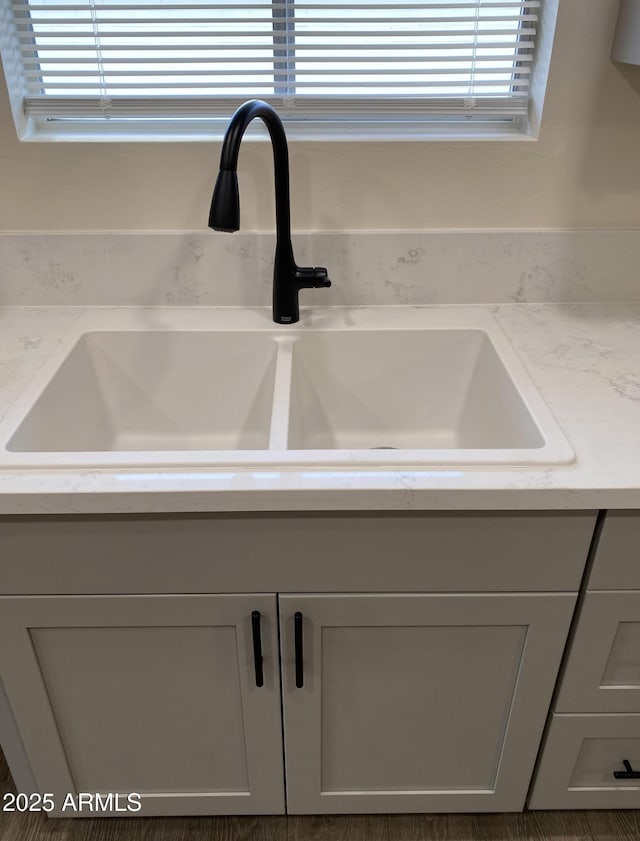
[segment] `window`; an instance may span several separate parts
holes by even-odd
[[[536,40],[548,0],[370,0],[279,0],[87,0],[1,0],[2,57],[19,133],[24,137],[100,138],[209,137],[220,134],[234,109],[247,98],[264,98],[277,108],[293,137],[483,136],[527,133],[532,84],[537,69]]]

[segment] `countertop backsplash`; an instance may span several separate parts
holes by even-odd
[[[300,306],[385,305],[640,301],[640,230],[589,231],[535,230],[447,230],[402,232],[393,231],[296,233],[292,239],[299,264],[328,266],[332,289],[304,290]],[[0,232],[0,306],[265,306],[270,304],[274,242],[273,233],[218,234],[206,230],[194,232]]]

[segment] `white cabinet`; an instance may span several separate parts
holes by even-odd
[[[289,813],[452,811],[514,811],[522,809],[575,600],[570,594],[452,594],[280,595],[286,776]],[[284,811],[279,672],[275,597],[262,595],[191,596],[125,596],[21,597],[1,599],[0,671],[40,791],[51,792],[59,805],[69,791],[137,793],[143,796],[143,814],[279,813]],[[260,613],[260,644],[252,638],[254,610]]]
[[[302,595],[280,597],[287,800],[289,813],[376,812],[511,811],[523,808],[574,604],[573,595]],[[296,647],[296,614],[303,627]]]
[[[637,809],[640,805],[640,715],[600,714],[553,714],[529,806],[532,809],[617,809],[628,808]],[[629,764],[629,770],[625,766],[625,759]]]
[[[587,592],[582,608],[556,705],[557,713],[640,712],[640,590],[624,592],[616,591]]]
[[[312,515],[247,514],[146,517],[0,519],[0,736],[19,787],[54,793],[57,804],[73,792],[140,793],[144,815],[317,813],[443,811],[515,811],[522,810],[575,603],[594,522],[593,513],[393,513]],[[264,681],[257,679],[253,615],[259,611]]]
[[[141,793],[144,815],[284,813],[279,672],[275,595],[24,597],[0,599],[0,673],[39,791],[52,793],[59,809],[67,793]],[[260,612],[263,653],[263,686],[257,686],[251,620],[252,611]]]
[[[577,622],[568,651],[552,717],[543,748],[529,805],[532,809],[579,808],[640,808],[640,563],[640,511],[608,512],[601,528]]]

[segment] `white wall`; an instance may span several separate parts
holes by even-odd
[[[640,228],[640,69],[610,63],[609,54],[619,0],[560,0],[560,10],[541,137],[539,142],[291,143],[293,226],[299,230],[475,228]],[[204,228],[219,155],[218,144],[115,144],[19,143],[16,139],[4,82],[0,83],[0,230],[195,230]],[[245,143],[240,156],[242,228],[267,231],[273,227],[273,198],[271,152],[268,143]]]

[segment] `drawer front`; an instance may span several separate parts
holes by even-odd
[[[618,511],[607,513],[599,541],[594,565],[590,575],[589,588],[593,590],[615,590],[640,589],[640,511]]]
[[[640,715],[570,715],[554,714],[546,738],[528,806],[532,809],[603,809],[640,808]],[[626,773],[625,759],[633,770],[638,769],[639,778],[617,779],[613,773]]]
[[[588,592],[582,607],[555,709],[562,713],[618,712],[640,713],[640,591],[612,592]]]
[[[0,518],[0,594],[155,593],[311,592],[342,591],[400,592],[413,591],[447,592],[578,591],[595,522],[595,512],[402,513],[398,512],[275,514],[271,513],[101,517],[40,517]]]

